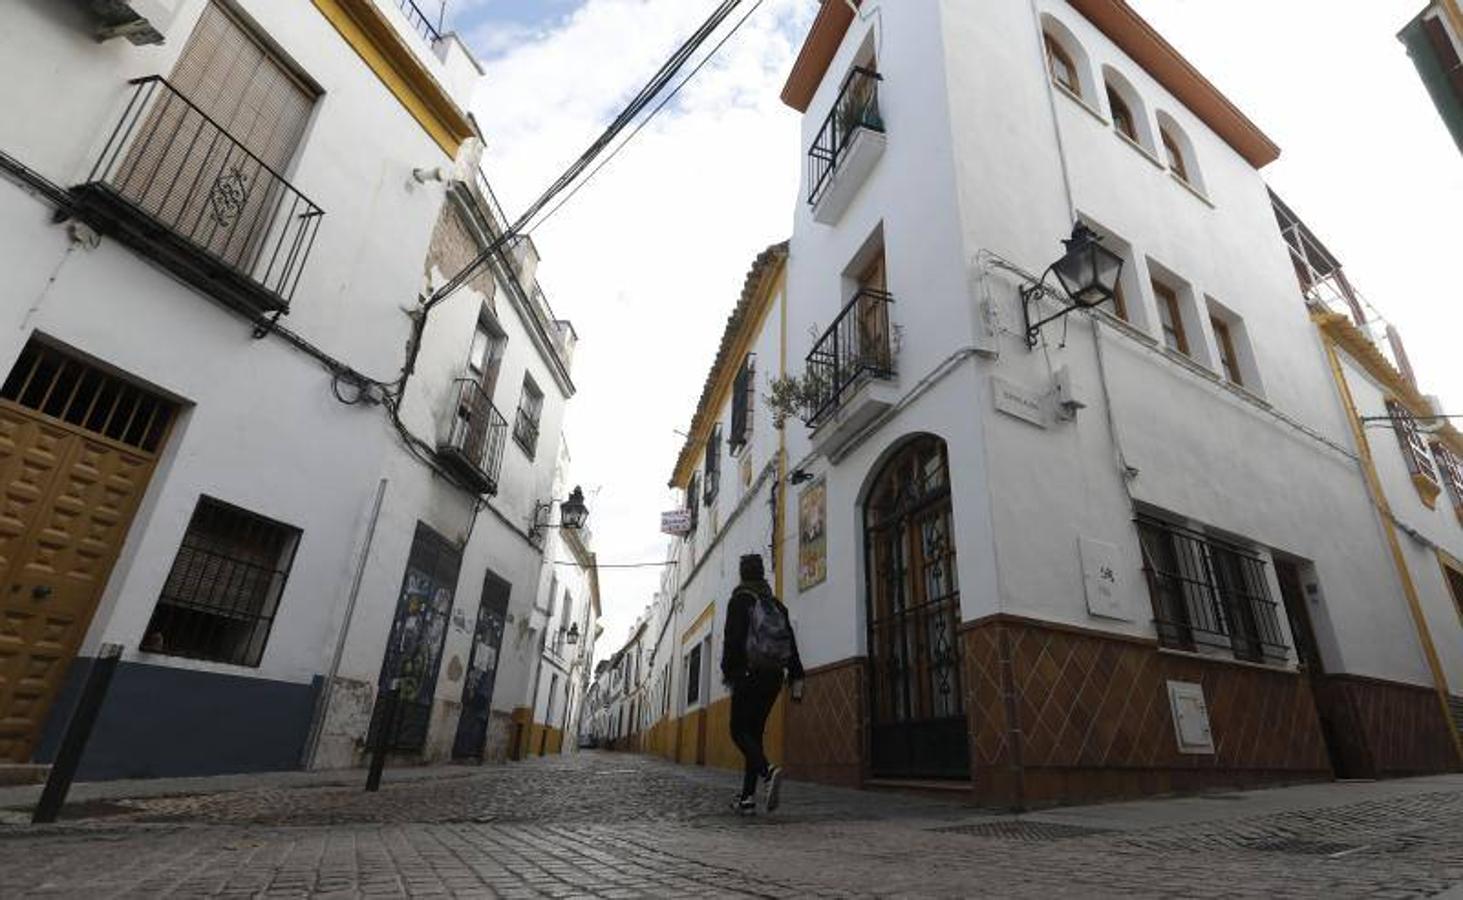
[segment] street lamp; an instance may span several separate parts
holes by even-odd
[[[550,528],[558,528],[578,531],[583,528],[590,513],[585,503],[582,489],[576,485],[567,500],[560,501],[560,523],[556,525],[541,520],[546,518],[555,501],[539,502],[536,505],[533,523],[530,528],[530,536],[537,536],[544,530]]]
[[[577,645],[580,638],[580,630],[577,622],[572,623],[565,637],[566,643],[570,645]]]
[[[1081,221],[1074,225],[1071,238],[1064,240],[1065,254],[1048,268],[1039,281],[1021,289],[1028,348],[1036,347],[1042,326],[1065,316],[1077,309],[1090,309],[1115,298],[1124,262],[1121,256],[1101,245],[1101,237]],[[1033,305],[1045,296],[1069,304],[1057,313],[1034,323],[1031,318]],[[1061,295],[1046,285],[1046,277],[1054,272],[1063,289]]]

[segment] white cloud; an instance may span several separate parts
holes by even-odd
[[[767,0],[745,27],[652,124],[534,237],[544,260],[539,272],[557,313],[573,320],[582,340],[573,371],[580,392],[571,406],[567,437],[575,461],[574,479],[600,490],[592,511],[596,549],[604,562],[660,561],[666,544],[656,534],[659,513],[673,501],[665,486],[699,393],[727,316],[738,297],[747,268],[761,248],[788,237],[798,181],[798,115],[782,106],[777,96],[814,8],[803,0]],[[488,136],[487,168],[511,217],[580,152],[706,14],[711,5],[680,0],[592,0],[545,33],[492,61],[474,109]],[[659,570],[605,570],[602,574],[606,631],[601,653],[614,650],[659,583]]]

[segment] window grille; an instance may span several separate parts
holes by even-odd
[[[722,442],[722,425],[718,422],[712,428],[707,442],[704,469],[704,503],[709,506],[715,501],[719,491],[721,446]]]
[[[690,515],[690,526],[686,536],[694,535],[699,521],[699,477],[692,473],[686,489],[685,501]]]
[[[302,531],[205,496],[200,498],[148,626],[142,647],[145,651],[252,667],[259,666]]]
[[[1237,658],[1252,661],[1284,662],[1287,656],[1275,602],[1270,597],[1262,559],[1251,550],[1149,518],[1137,520],[1144,567],[1154,611],[1154,620],[1162,646],[1193,651],[1201,646],[1231,649]]]
[[[1441,443],[1434,443],[1432,449],[1444,484],[1456,510],[1463,516],[1463,460],[1446,445]]]
[[[172,402],[88,363],[32,340],[26,344],[0,390],[0,397],[26,408],[146,452],[154,453],[159,449],[177,409]]]
[[[734,381],[731,414],[731,432],[728,442],[730,451],[734,456],[749,442],[752,431],[752,419],[755,385],[755,357],[749,354],[742,364]]]
[[[514,427],[514,439],[532,460],[536,453],[544,395],[530,376],[525,374],[521,400]]]
[[[1388,400],[1386,406],[1410,474],[1437,487],[1439,479],[1431,460],[1426,442],[1423,437],[1411,412],[1396,401]]]

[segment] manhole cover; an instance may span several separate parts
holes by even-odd
[[[1111,830],[1065,824],[1029,821],[1009,821],[945,827],[930,830],[935,832],[960,834],[977,837],[1030,842],[1043,842],[1056,841],[1107,833]]]

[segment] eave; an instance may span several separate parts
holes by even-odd
[[[398,31],[372,0],[313,0],[314,4],[387,88],[449,158],[455,158],[463,141],[475,135],[472,122],[439,82],[433,77]]]

